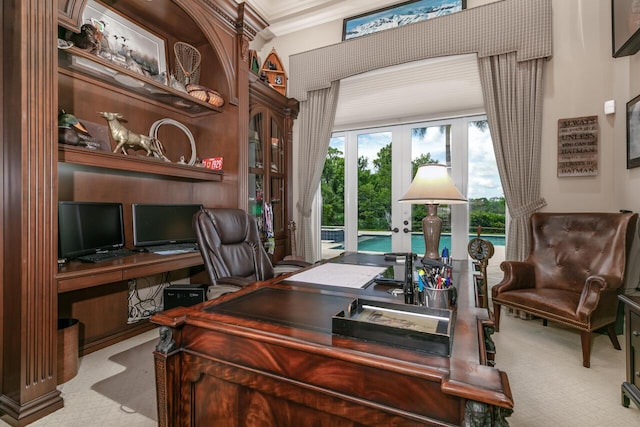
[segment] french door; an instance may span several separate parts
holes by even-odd
[[[425,163],[438,163],[447,165],[459,189],[464,190],[462,177],[464,177],[463,158],[456,159],[456,150],[466,151],[460,143],[464,137],[464,127],[461,119],[451,120],[357,130],[336,134],[332,143],[334,147],[344,144],[345,195],[344,200],[345,213],[344,222],[344,249],[349,251],[386,252],[392,251],[424,253],[424,244],[420,222],[426,211],[424,206],[401,204],[396,201],[407,191],[418,165]],[[466,230],[466,211],[463,206],[456,206],[452,209],[442,206],[438,213],[445,218],[445,231],[455,230],[454,221],[462,219],[461,230]],[[450,231],[442,242],[450,248],[466,244],[453,245]],[[455,148],[452,141],[458,142]]]
[[[355,130],[336,133],[332,137],[322,182],[322,253],[325,258],[344,251],[386,252],[390,251],[424,253],[424,241],[422,236],[421,221],[427,212],[423,205],[401,204],[397,202],[407,190],[418,166],[425,163],[438,163],[446,165],[454,182],[462,194],[468,197],[470,204],[439,206],[438,215],[444,221],[440,247],[446,246],[454,259],[465,259],[471,222],[474,228],[489,216],[478,212],[491,206],[490,216],[504,218],[504,209],[496,213],[496,205],[504,204],[504,197],[498,175],[493,148],[485,116],[475,116],[451,119]],[[482,224],[486,230],[493,224]],[[493,233],[500,234],[500,230],[494,228]],[[504,223],[504,219],[492,222]],[[504,224],[501,232],[504,239]]]

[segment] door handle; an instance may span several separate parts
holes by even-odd
[[[412,231],[406,227],[403,229],[404,234],[405,233],[409,233]]]
[[[396,227],[391,230],[391,231],[395,233],[398,233],[399,231],[398,227]]]

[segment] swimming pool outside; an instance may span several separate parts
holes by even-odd
[[[391,251],[391,236],[382,234],[363,234],[358,237],[358,251],[369,252],[380,252],[382,253]],[[412,234],[412,252],[421,254],[425,252],[424,238],[422,234]],[[505,246],[505,235],[483,235],[482,238],[488,240],[495,246]],[[451,234],[442,234],[440,239],[439,252],[441,253],[444,247],[451,249]],[[331,248],[332,249],[344,249],[344,241]],[[477,236],[476,234],[469,234],[469,240]]]

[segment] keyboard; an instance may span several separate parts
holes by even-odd
[[[126,249],[118,249],[115,250],[86,255],[78,257],[76,259],[83,262],[95,263],[121,258],[127,256],[132,255],[136,252]]]
[[[169,252],[180,253],[184,252],[199,251],[197,243],[176,243],[174,244],[169,244],[153,246],[148,246],[143,249],[148,252]]]

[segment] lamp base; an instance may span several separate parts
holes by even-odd
[[[422,219],[422,226],[425,245],[425,252],[423,260],[427,259],[440,261],[439,244],[442,226],[442,220],[437,215],[438,204],[426,204],[428,214]]]

